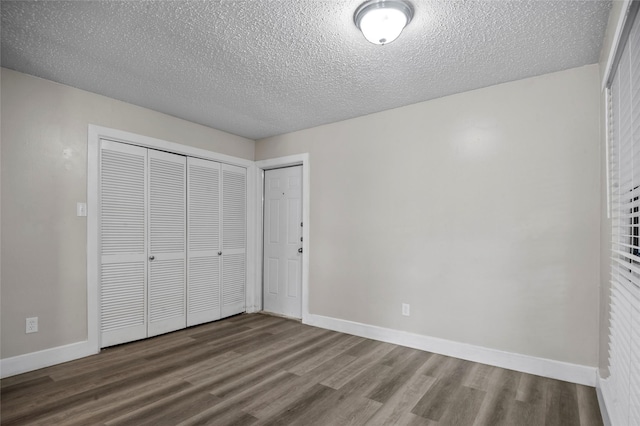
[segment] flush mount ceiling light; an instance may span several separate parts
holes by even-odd
[[[358,7],[354,15],[354,20],[355,24],[362,32],[366,39],[372,43],[382,45],[390,43],[396,39],[405,27],[411,20],[413,16],[413,9],[410,3],[400,0],[369,0]]]

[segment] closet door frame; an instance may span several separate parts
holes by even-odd
[[[202,149],[101,126],[88,125],[87,166],[88,177],[87,182],[87,340],[75,349],[73,359],[97,353],[101,348],[99,287],[100,259],[100,232],[99,202],[100,140],[103,139],[193,157],[246,168],[247,176],[246,284],[245,305],[246,312],[254,312],[260,309],[261,300],[256,300],[256,234],[257,213],[256,200],[256,167],[253,161],[217,153]]]

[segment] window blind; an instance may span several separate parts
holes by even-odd
[[[603,384],[602,388],[608,412],[613,425],[640,425],[640,20],[636,19],[626,37],[608,92],[609,165],[611,226],[611,283],[609,345],[609,377]]]

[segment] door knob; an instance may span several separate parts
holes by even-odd
[[[219,251],[218,254],[219,256],[222,255],[222,251]]]
[[[149,255],[149,260],[152,261],[156,258],[154,257],[156,256],[152,255],[150,257]]]
[[[303,253],[303,248],[299,248],[298,251],[298,253]]]

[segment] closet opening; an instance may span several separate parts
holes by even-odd
[[[116,130],[90,126],[88,153],[89,160],[87,242],[88,343],[96,353],[101,348],[158,335],[253,310],[251,266],[255,263],[255,254],[246,248],[255,245],[254,162]]]

